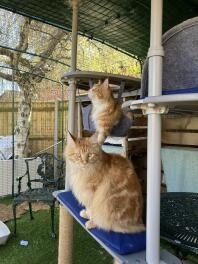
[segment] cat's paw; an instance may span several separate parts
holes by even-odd
[[[89,217],[86,210],[84,209],[80,211],[80,215],[82,218],[89,219]]]
[[[85,225],[86,228],[89,229],[95,228],[96,226],[92,220],[90,220],[86,222]]]

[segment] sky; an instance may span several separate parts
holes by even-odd
[[[4,91],[8,90],[12,90],[13,89],[12,82],[4,80],[1,79],[0,82],[0,97],[4,92]],[[14,90],[19,91],[19,88],[17,84],[15,82],[14,84]]]
[[[19,40],[19,33],[18,35],[19,29],[19,24],[18,15],[14,14],[11,12],[0,9],[0,45],[11,47],[16,47],[17,44]],[[6,90],[12,90],[12,82],[1,79],[0,80],[0,96]],[[5,70],[1,70],[2,72],[12,74],[12,70],[3,69]],[[19,90],[19,86],[15,83],[14,88],[15,90]],[[6,66],[6,64],[1,61],[1,58],[0,60],[0,66]]]

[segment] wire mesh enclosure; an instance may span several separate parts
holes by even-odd
[[[64,135],[66,128],[67,108],[66,97],[66,93],[60,79],[61,72],[67,68],[67,58],[70,56],[65,51],[69,45],[69,33],[51,26],[48,26],[20,15],[15,15],[9,11],[0,10],[1,19],[0,24],[1,37],[0,46],[0,197],[10,194],[15,195],[18,191],[18,179],[27,172],[26,159],[33,158],[42,153],[46,152],[55,156],[59,159],[63,159],[62,155],[64,146]],[[35,158],[31,164],[30,168],[32,177],[37,178],[41,177],[37,172],[40,160]],[[21,192],[28,188],[27,182],[21,181]],[[40,185],[34,182],[33,187]]]
[[[125,0],[121,1],[116,0],[112,1],[103,0],[99,2],[95,0],[90,1],[84,0],[79,11],[79,30],[80,34],[88,36],[92,39],[95,39],[121,50],[129,54],[133,54],[140,58],[144,58],[147,52],[149,40],[150,1],[129,1]],[[1,0],[0,7],[10,10],[13,10],[20,14],[24,14],[30,17],[71,31],[71,6],[68,1],[62,1],[58,0],[52,1],[27,1],[24,6],[24,2],[19,0],[10,1],[6,0]],[[197,15],[197,5],[196,1],[176,0],[174,1],[164,1],[164,17],[163,30],[164,32],[180,22],[184,20]],[[171,17],[169,15],[171,9]],[[172,15],[176,13],[178,15]]]
[[[17,121],[18,123],[21,109],[21,90],[15,82],[7,82],[2,80],[0,84],[0,165],[0,197],[17,193],[18,183],[17,179],[25,174],[27,170],[25,160],[31,157],[34,157],[41,153],[46,152],[52,154],[59,159],[63,159],[64,139],[64,135],[66,130],[67,108],[66,95],[62,84],[52,80],[44,79],[46,89],[38,90],[32,100],[31,113],[29,117],[29,129],[28,136],[23,157],[18,158],[16,155],[17,147],[16,137]],[[38,167],[40,163],[40,159],[36,159],[31,163],[30,170],[31,174],[35,179],[40,177],[37,172]],[[27,190],[27,183],[22,181],[21,191]],[[41,183],[33,183],[33,187],[39,187]]]

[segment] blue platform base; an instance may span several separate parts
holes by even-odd
[[[90,230],[85,230],[120,264],[132,264],[136,263],[143,264],[147,264],[146,259],[146,251],[142,249],[145,248],[146,242],[146,237],[145,232],[140,233],[135,235],[130,234],[126,234],[111,232],[107,232],[96,229]],[[81,225],[85,228],[85,224],[86,220],[80,217],[79,214],[80,210],[84,207],[81,207],[71,192],[61,191],[57,191],[52,194],[57,198],[57,199]],[[161,261],[160,259],[160,264],[181,264],[182,262],[176,257],[165,250],[163,250],[160,255]],[[134,239],[130,245],[129,239],[131,235]],[[114,238],[116,243],[112,243]],[[129,254],[129,250],[131,250],[131,254]]]
[[[146,247],[146,233],[142,232],[134,234],[127,234],[119,233],[111,231],[110,232],[104,231],[100,229],[95,228],[89,231],[109,248],[118,254],[122,254],[120,255],[138,252],[144,250]],[[78,201],[75,198],[72,193],[73,192],[68,191],[70,192],[61,192],[56,195],[56,197],[78,220],[83,226],[87,220],[81,217],[80,216],[79,214],[83,207],[79,205]]]

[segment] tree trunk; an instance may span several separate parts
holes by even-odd
[[[31,112],[32,110],[32,89],[30,89],[31,83],[25,83],[20,86],[22,92],[21,93],[21,99],[19,103],[17,121],[15,129],[15,158],[19,158],[26,157],[28,153],[28,139],[30,131]]]

